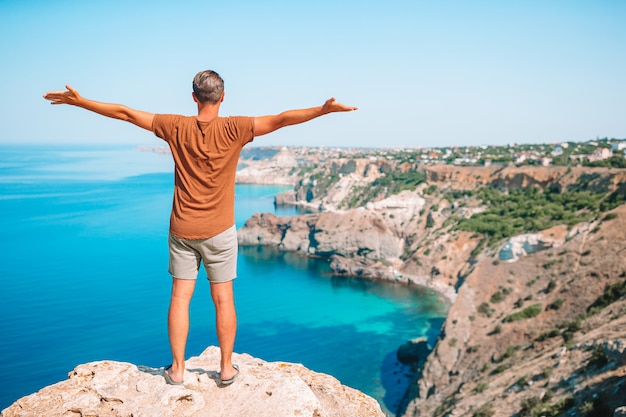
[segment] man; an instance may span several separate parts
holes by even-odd
[[[169,236],[169,271],[172,276],[172,291],[168,315],[168,331],[173,360],[171,365],[164,370],[164,377],[169,384],[179,385],[183,384],[185,351],[189,327],[189,306],[201,260],[206,268],[216,313],[216,330],[221,353],[220,384],[227,385],[233,383],[240,370],[232,361],[237,324],[232,282],[236,276],[237,244],[234,216],[234,197],[236,169],[241,148],[258,136],[264,135],[286,126],[302,123],[329,113],[351,111],[358,108],[340,104],[332,97],[321,106],[305,109],[287,111],[280,114],[260,117],[218,117],[219,108],[224,99],[224,86],[222,78],[214,71],[206,70],[194,76],[192,97],[197,105],[197,116],[189,116],[154,114],[129,108],[123,105],[98,102],[84,98],[73,88],[66,86],[67,90],[47,93],[43,96],[53,104],[67,104],[77,106],[104,116],[127,121],[152,132],[169,144],[175,164],[175,184]]]

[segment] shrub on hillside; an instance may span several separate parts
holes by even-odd
[[[562,306],[565,301],[565,299],[560,298],[551,303],[546,307],[546,310],[559,310]]]
[[[522,320],[530,318],[535,317],[542,311],[542,304],[533,304],[519,312],[506,316],[503,321],[506,322],[510,322]]]
[[[490,307],[488,303],[484,302],[480,304],[480,306],[478,308],[478,313],[479,313],[489,318],[491,317],[495,310]]]
[[[588,307],[587,312],[592,313],[599,310],[604,308],[609,305],[623,297],[626,296],[626,279],[625,281],[619,282],[608,287],[602,295]]]

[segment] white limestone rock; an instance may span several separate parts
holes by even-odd
[[[163,377],[163,368],[154,368],[111,361],[92,362],[79,366],[69,374],[69,379],[44,388],[38,392],[20,399],[1,413],[0,417],[29,417],[42,416],[53,417],[88,416],[111,417],[172,417],[201,416],[222,417],[243,416],[266,417],[294,416],[319,417],[362,416],[384,417],[379,404],[372,398],[354,389],[345,386],[331,376],[311,371],[301,365],[281,362],[266,362],[246,354],[233,354],[233,362],[239,365],[241,373],[233,385],[222,387],[218,384],[219,352],[218,347],[209,347],[200,356],[191,358],[186,363],[186,372],[183,386],[167,385]]]

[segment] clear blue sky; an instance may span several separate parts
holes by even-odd
[[[357,112],[332,115],[255,140],[255,144],[279,145],[403,147],[580,141],[600,137],[626,138],[626,0],[552,1],[338,1],[164,1],[0,0],[1,114],[0,142],[162,144],[152,134],[118,121],[108,120],[76,108],[50,105],[40,97],[47,91],[62,89],[67,82],[87,98],[122,103],[144,111],[195,114],[195,107],[191,97],[191,80],[198,70],[215,69],[226,81],[226,96],[221,115],[261,115],[321,104],[328,96],[361,109]]]

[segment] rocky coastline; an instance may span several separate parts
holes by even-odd
[[[414,378],[396,415],[448,417],[465,416],[626,416],[626,169],[573,166],[481,166],[423,165],[403,157],[346,156],[341,153],[320,157],[314,150],[281,148],[255,151],[240,164],[237,181],[262,184],[292,184],[294,189],[275,198],[278,205],[293,204],[312,212],[289,217],[257,212],[237,233],[240,246],[264,245],[306,256],[326,257],[335,274],[424,286],[440,293],[450,306],[435,347],[423,340],[410,340],[398,348],[398,359],[415,367]],[[207,404],[239,404],[239,408],[218,409],[214,415],[247,415],[380,416],[380,407],[372,399],[340,385],[336,380],[291,364],[269,364],[243,354],[236,357],[248,372],[240,398],[228,390],[213,390],[217,350],[210,348],[198,358],[191,358],[185,388],[166,386],[156,370],[109,362],[78,366],[68,380],[21,399],[2,413],[2,417],[36,415],[130,415],[128,409],[145,410],[147,416],[158,403],[172,415],[192,415]]]
[[[371,158],[336,158],[317,165],[315,169],[300,169],[301,176],[293,190],[276,198],[276,204],[294,204],[316,212],[283,218],[266,213],[255,214],[239,232],[240,245],[265,245],[307,256],[329,257],[334,274],[385,280],[433,288],[450,302],[449,313],[436,344],[425,360],[415,361],[416,377],[397,416],[456,416],[611,415],[626,404],[626,298],[626,169],[581,167],[479,166],[422,165]],[[527,196],[515,201],[532,215],[521,214],[538,226],[534,232],[510,233],[524,218],[473,226],[469,219],[491,217],[489,206],[475,196],[483,189],[496,190],[483,196]],[[562,221],[546,222],[546,210],[564,210]],[[539,202],[545,193],[563,203]],[[472,227],[489,227],[487,235],[472,231]],[[536,207],[526,204],[524,198],[539,199]]]
[[[271,246],[283,251],[295,252],[303,256],[321,257],[330,259],[330,267],[334,274],[353,277],[426,287],[438,293],[449,303],[453,303],[456,297],[456,290],[448,284],[425,277],[398,271],[402,264],[401,255],[401,243],[388,227],[373,214],[365,209],[349,212],[328,212],[295,216],[276,216],[270,213],[255,213],[238,232],[238,241],[241,246]]]

